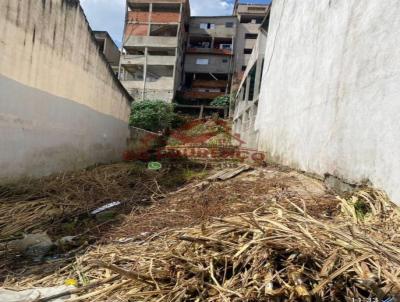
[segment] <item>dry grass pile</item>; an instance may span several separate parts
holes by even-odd
[[[70,265],[53,275],[40,279],[26,279],[16,284],[22,287],[58,285],[68,278],[76,278],[82,286],[95,282],[96,287],[78,289],[78,297],[70,301],[290,301],[352,301],[356,299],[378,299],[382,301],[393,296],[395,302],[400,292],[400,222],[398,210],[383,193],[365,189],[347,200],[342,200],[343,214],[332,219],[316,218],[308,214],[306,207],[300,207],[287,201],[290,207],[284,207],[277,203],[267,204],[250,213],[217,220],[201,227],[184,229],[156,234],[142,242],[114,243],[93,249],[78,259],[74,265]]]
[[[58,227],[61,222],[87,215],[95,209],[109,203],[118,201],[127,206],[127,212],[131,211],[135,206],[144,204],[161,197],[170,190],[186,182],[185,168],[175,164],[172,172],[167,163],[161,172],[154,172],[147,170],[146,164],[138,162],[132,162],[94,167],[89,169],[36,179],[29,179],[13,184],[0,186],[0,240],[7,240],[24,232],[28,233],[34,230],[46,231],[53,226]]]

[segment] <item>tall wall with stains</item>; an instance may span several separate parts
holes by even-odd
[[[128,123],[131,99],[114,75],[102,54],[99,50],[78,0],[1,0],[0,5],[0,181],[27,176],[37,176],[84,167],[97,163],[121,160],[129,134]]]
[[[322,175],[329,173],[353,183],[367,181],[389,193],[392,199],[400,203],[400,20],[400,3],[396,0],[370,0],[366,1],[350,0],[310,0],[306,1],[284,0],[273,0],[265,59],[263,79],[256,123],[259,149],[268,151],[272,157],[285,164]]]

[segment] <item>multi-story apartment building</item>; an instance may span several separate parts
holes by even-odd
[[[184,83],[182,93],[183,98],[187,100],[194,100],[200,103],[206,103],[218,96],[229,94],[230,85],[234,64],[234,54],[233,49],[235,41],[237,18],[233,16],[219,16],[217,17],[193,17],[190,19],[189,32],[185,57],[184,72]]]
[[[96,40],[101,52],[103,53],[107,61],[110,65],[113,71],[117,76],[119,71],[120,52],[118,48],[107,31],[93,31]]]
[[[123,50],[120,61],[120,79],[124,86],[136,100],[149,99],[158,99],[166,101],[173,101],[178,91],[183,100],[194,105],[205,105],[218,96],[229,95],[232,87],[236,90],[247,66],[258,35],[260,25],[269,11],[269,5],[255,4],[245,4],[236,0],[232,16],[190,17],[190,8],[188,0],[127,0],[127,6],[123,44]]]
[[[246,69],[258,36],[260,26],[268,14],[270,7],[268,4],[259,4],[243,3],[239,0],[236,0],[233,14],[237,17],[238,23],[236,35],[236,42],[234,50],[235,54],[235,72],[233,82],[234,89],[237,89],[237,86],[240,82]]]
[[[182,72],[184,52],[186,41],[186,33],[189,21],[190,11],[188,0],[127,0],[127,5],[123,45],[123,51],[120,62],[120,79],[123,85],[136,100],[151,99],[159,99],[167,101],[172,101],[182,82]]]

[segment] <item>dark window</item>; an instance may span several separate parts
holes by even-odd
[[[200,23],[200,29],[215,29],[215,24],[211,23]]]
[[[223,58],[225,59],[222,59],[223,64],[224,63],[228,63],[228,59],[227,58]]]
[[[245,35],[245,39],[257,39],[258,35],[259,34],[255,34],[247,33]]]
[[[265,11],[266,9],[267,8],[261,7],[248,7],[248,11]]]
[[[247,68],[247,66],[245,65],[242,66],[242,71],[245,71]]]
[[[234,27],[234,23],[232,22],[226,22],[225,25],[226,28],[233,28]]]
[[[251,54],[252,53],[252,49],[244,49],[244,54]]]

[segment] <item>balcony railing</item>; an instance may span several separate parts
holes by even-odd
[[[192,83],[192,87],[195,88],[226,88],[228,82],[224,80],[194,80]]]
[[[225,49],[207,48],[193,48],[193,47],[187,49],[187,53],[197,54],[200,53],[216,54],[221,55],[233,55],[233,51],[230,49]]]
[[[183,92],[183,97],[189,99],[213,99],[217,97],[225,95],[225,92],[208,92],[198,91],[188,90]]]

